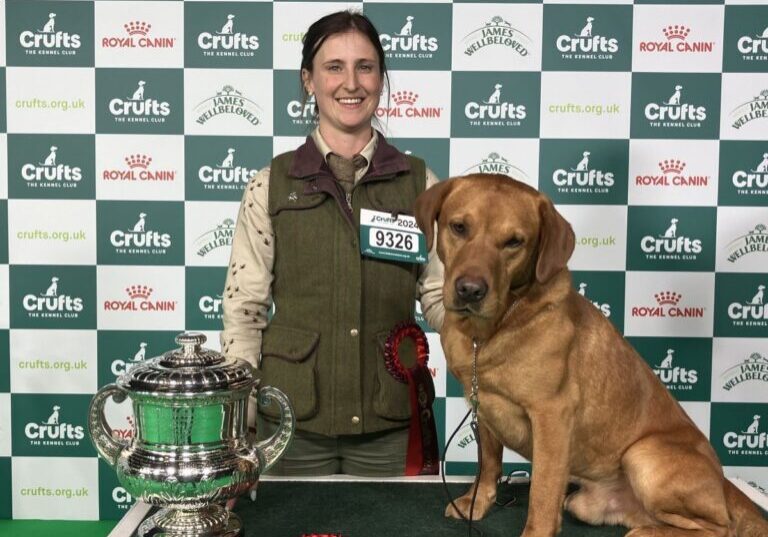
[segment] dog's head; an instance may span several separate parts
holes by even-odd
[[[495,319],[508,307],[517,292],[525,290],[533,283],[545,283],[565,268],[574,248],[574,234],[572,228],[556,210],[548,198],[527,185],[503,175],[477,174],[446,180],[435,185],[417,197],[415,211],[416,219],[431,249],[434,238],[434,222],[438,221],[437,252],[445,266],[444,303],[447,310],[466,316]]]

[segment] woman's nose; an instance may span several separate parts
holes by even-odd
[[[358,88],[358,77],[357,73],[355,69],[348,69],[346,75],[344,82],[345,90],[352,91]]]

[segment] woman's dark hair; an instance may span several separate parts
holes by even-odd
[[[303,44],[302,53],[301,70],[305,69],[311,73],[314,58],[326,39],[334,35],[354,31],[358,31],[367,37],[376,51],[378,57],[380,74],[384,83],[389,87],[388,73],[385,62],[385,54],[379,39],[379,34],[373,24],[368,17],[359,12],[344,10],[327,15],[312,23],[302,39]],[[309,96],[302,80],[301,88],[304,104]]]

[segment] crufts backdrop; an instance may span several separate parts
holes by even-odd
[[[311,129],[313,103],[300,104],[298,74],[302,33],[318,16],[350,5],[367,13],[379,28],[391,71],[392,88],[377,112],[387,136],[401,149],[424,157],[440,177],[479,171],[509,173],[549,194],[575,228],[574,285],[628,337],[713,443],[728,472],[768,489],[768,278],[768,10],[764,1],[708,1],[478,2],[460,1],[387,2],[61,1],[0,0],[0,309],[0,517],[81,519],[118,518],[132,501],[94,451],[85,431],[87,406],[93,393],[133,364],[174,347],[173,336],[184,329],[204,331],[217,350],[222,288],[234,222],[245,181],[274,154],[295,147]],[[430,334],[441,443],[456,426],[466,407],[456,382],[447,374],[436,334]],[[467,426],[448,451],[448,473],[471,474],[476,450]],[[130,438],[132,427],[128,405],[108,409],[115,434]],[[528,469],[526,462],[508,452],[509,469]]]

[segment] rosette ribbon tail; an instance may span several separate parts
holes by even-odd
[[[439,470],[439,458],[436,427],[433,409],[433,403],[435,399],[435,389],[431,373],[426,365],[417,364],[406,370],[410,393],[411,415],[406,463],[405,475],[437,475]]]

